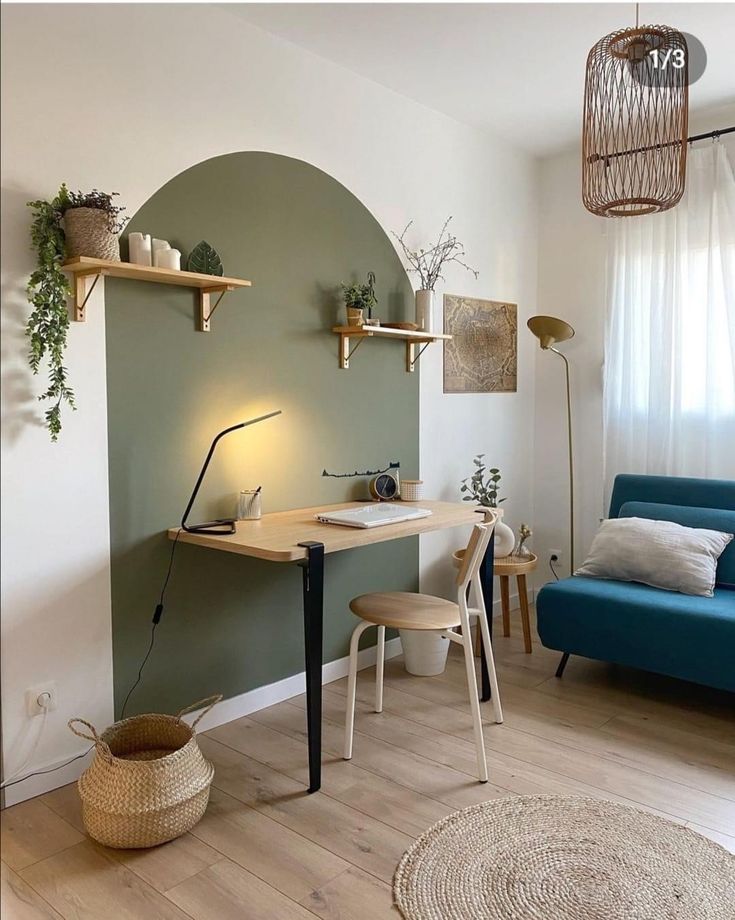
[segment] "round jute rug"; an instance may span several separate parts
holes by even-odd
[[[406,920],[735,920],[735,857],[717,844],[688,829],[637,809],[586,797],[548,795],[497,798],[452,814],[425,832],[404,855],[394,877],[394,898]]]

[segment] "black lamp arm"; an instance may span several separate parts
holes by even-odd
[[[222,430],[214,439],[209,450],[182,518],[181,525],[182,529],[188,532],[196,532],[207,525],[199,525],[193,528],[188,527],[186,522],[195,501],[210,462],[219,441],[227,434],[245,427],[246,423],[240,423]],[[228,522],[210,522],[214,525]]]

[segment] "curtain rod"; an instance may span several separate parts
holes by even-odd
[[[607,160],[619,157],[678,145],[679,141],[672,141],[665,144],[656,144],[608,154],[591,154],[588,158],[588,162],[592,163],[602,160]],[[687,138],[687,143],[692,143],[707,139],[719,139],[722,135],[735,132],[735,126],[732,126],[696,135],[691,136]]]
[[[713,131],[697,135],[691,136],[686,140],[690,143],[711,138],[714,139],[718,139],[721,135],[735,132],[735,126],[731,126],[723,129],[717,129]]]

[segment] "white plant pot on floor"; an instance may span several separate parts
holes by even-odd
[[[443,637],[440,632],[431,630],[418,630],[400,629],[399,633],[404,656],[404,663],[408,673],[418,676],[435,676],[444,672],[447,658],[450,640]]]

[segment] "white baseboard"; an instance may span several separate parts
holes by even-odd
[[[9,786],[3,790],[4,798],[4,807],[8,807],[26,800],[43,794],[72,782],[76,781],[92,760],[92,750],[86,756],[67,764],[74,754],[34,767],[35,770],[54,770],[37,776],[32,776],[16,785]],[[83,748],[77,754],[83,754],[87,749]],[[68,765],[59,767],[60,763]]]
[[[197,726],[197,731],[205,731],[305,693],[305,671],[297,674],[224,700],[212,709]],[[76,780],[88,765],[91,759],[91,753],[87,756],[52,772],[29,778],[25,781],[4,790],[6,807],[53,790]],[[322,684],[327,684],[345,677],[348,672],[348,655],[324,665],[322,671]],[[375,665],[376,657],[375,646],[359,651],[357,668],[361,670]],[[401,655],[400,639],[396,637],[386,642],[386,660]],[[50,770],[67,761],[68,757],[37,767],[40,770]],[[500,600],[496,599],[493,605],[493,618],[498,617],[501,612]],[[510,596],[511,610],[519,607],[517,594]],[[533,602],[534,592],[529,589],[529,603]],[[196,717],[197,712],[186,720]]]
[[[520,609],[520,601],[517,593],[509,595],[509,606],[511,611]],[[493,618],[498,617],[502,615],[501,599],[495,599],[493,605]],[[528,585],[527,592],[527,597],[529,605],[533,605],[535,602],[535,597],[536,591]]]
[[[197,732],[205,731],[305,693],[305,671],[297,674],[224,700],[212,709],[197,726]],[[88,765],[92,756],[91,752],[87,756],[52,772],[32,777],[5,790],[5,807],[10,806],[53,790],[76,780]],[[347,656],[322,665],[322,684],[327,684],[347,676],[349,658]],[[358,669],[362,670],[375,664],[377,649],[373,646],[358,652]],[[396,637],[386,642],[385,655],[387,660],[401,654],[400,638]],[[69,760],[69,756],[35,768],[39,770],[51,770]],[[190,721],[197,716],[197,712],[185,718]]]
[[[206,731],[284,701],[305,693],[305,671],[300,673],[223,701],[204,717],[197,727],[197,731]],[[322,671],[322,686],[347,676],[349,657],[346,656],[324,665]],[[376,664],[376,647],[372,646],[358,652],[358,670],[362,670]],[[396,637],[386,642],[385,653],[386,660],[396,657],[402,653],[400,639]],[[493,603],[493,618],[501,616],[501,604],[499,599]],[[519,607],[518,594],[510,595],[510,607],[512,611]],[[533,592],[529,590],[529,603],[533,603]]]
[[[197,727],[197,732],[206,731],[284,701],[305,693],[306,688],[304,671],[287,678],[222,701],[204,717]],[[322,666],[322,685],[327,684],[347,676],[349,657],[345,656]],[[358,652],[358,670],[373,666],[376,661],[376,647],[372,646]],[[397,637],[386,641],[385,654],[386,659],[393,658],[401,654],[400,639]]]

